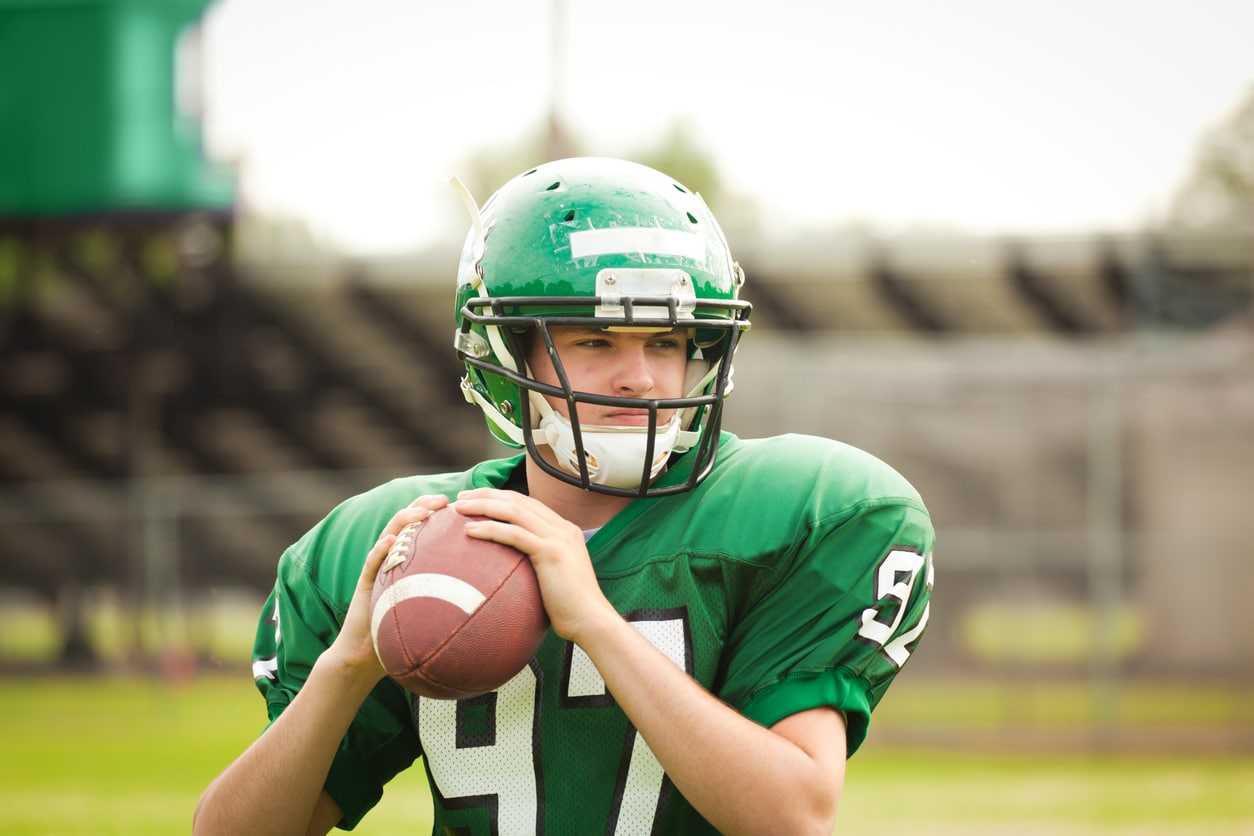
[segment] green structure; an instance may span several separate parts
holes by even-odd
[[[0,0],[0,216],[47,217],[120,212],[174,212],[228,209],[235,193],[230,177],[206,161],[201,145],[201,128],[196,113],[185,113],[178,103],[179,52],[185,51],[210,0]]]

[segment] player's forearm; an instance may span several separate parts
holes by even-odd
[[[280,717],[210,785],[201,798],[194,816],[194,834],[306,834],[332,761],[345,732],[375,682],[326,653],[314,665],[307,683]]]
[[[831,833],[843,778],[843,725],[837,720],[839,756],[815,757],[816,747],[806,747],[752,721],[717,699],[655,648],[624,620],[579,642],[601,672],[612,694],[647,742],[672,781],[694,807],[724,834]]]

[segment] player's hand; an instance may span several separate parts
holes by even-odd
[[[471,536],[494,541],[517,548],[529,556],[536,571],[544,605],[554,631],[561,637],[578,643],[584,631],[595,629],[599,619],[618,616],[600,588],[580,529],[537,500],[518,492],[486,488],[461,492],[452,507],[462,514],[486,516],[489,520],[467,522],[466,532]]]
[[[375,579],[382,564],[402,528],[411,523],[424,521],[432,512],[448,504],[447,496],[439,495],[420,497],[392,517],[367,555],[352,599],[341,630],[328,652],[337,654],[341,662],[356,673],[377,681],[387,675],[375,652],[371,630],[371,598]]]

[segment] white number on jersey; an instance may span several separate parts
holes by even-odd
[[[543,834],[540,736],[534,733],[540,722],[539,680],[535,669],[530,665],[497,691],[471,701],[419,699],[416,712],[419,736],[433,780],[448,806],[495,806],[498,834]],[[666,784],[665,772],[643,739],[632,727],[627,736],[623,752],[629,764],[615,793],[616,804],[606,831],[620,836],[649,835],[659,810]],[[606,685],[588,656],[577,647],[568,646],[570,663],[560,703],[565,711],[612,704]],[[659,619],[656,613],[629,616],[634,627],[685,672],[693,672],[687,622],[683,617]],[[468,702],[488,712],[491,733],[479,737],[463,734],[458,711]]]
[[[910,646],[922,635],[928,620],[930,604],[926,605],[917,623],[894,637],[901,625],[913,590],[921,571],[925,568],[925,584],[928,589],[932,589],[933,573],[931,556],[908,550],[894,549],[887,554],[876,570],[875,583],[876,605],[863,610],[858,637],[880,647],[885,655],[895,667],[900,668],[910,656]]]

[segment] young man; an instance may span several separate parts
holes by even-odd
[[[732,358],[749,309],[738,297],[743,278],[713,217],[699,197],[657,171],[613,159],[572,159],[541,165],[506,184],[474,217],[459,269],[457,350],[468,366],[463,392],[484,411],[493,435],[526,452],[460,473],[399,479],[345,502],[285,553],[258,633],[254,669],[271,725],[206,791],[196,811],[196,833],[325,833],[335,825],[351,829],[380,798],[385,782],[422,756],[435,801],[436,834],[831,833],[843,783],[845,761],[864,740],[871,712],[925,630],[931,587],[933,528],[919,496],[901,476],[868,454],[834,441],[796,436],[747,441],[720,431],[723,400],[731,392]],[[456,512],[490,518],[468,526],[471,535],[516,546],[533,560],[552,629],[530,666],[494,694],[457,702],[412,697],[384,675],[372,647],[367,606],[374,575],[401,527],[451,503]]]

